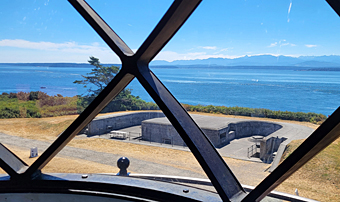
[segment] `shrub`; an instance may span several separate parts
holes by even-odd
[[[50,96],[43,92],[38,91],[30,92],[29,93],[25,92],[11,93],[7,95],[5,94],[0,95],[0,118],[35,118],[57,116],[64,115],[77,114],[77,97],[64,97],[59,94],[56,96]]]
[[[270,109],[257,108],[235,107],[216,106],[210,105],[206,106],[198,105],[194,105],[182,104],[183,107],[188,111],[196,112],[215,113],[223,114],[228,115],[238,115],[242,116],[261,117],[277,119],[289,120],[300,121],[310,122],[312,123],[319,124],[326,120],[326,116],[322,114],[313,113],[311,112],[307,113],[301,112],[277,111],[269,110]]]

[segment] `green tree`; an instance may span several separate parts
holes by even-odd
[[[116,66],[105,66],[101,65],[99,59],[91,56],[89,62],[94,67],[91,72],[86,74],[87,75],[82,75],[83,80],[77,80],[72,83],[84,85],[83,86],[88,89],[88,95],[78,96],[79,100],[78,101],[78,113],[82,112],[93,100],[108,84],[115,76],[119,72],[120,68]],[[108,104],[102,111],[103,112],[123,111],[128,110],[155,109],[158,109],[157,105],[153,103],[146,102],[138,97],[131,95],[131,89],[124,89],[121,93],[117,95],[115,99]],[[94,85],[97,88],[93,89]]]
[[[86,74],[86,76],[82,75],[82,77],[85,79],[81,80],[77,80],[72,83],[80,84],[84,85],[86,89],[90,83],[91,84],[97,87],[97,89],[92,89],[92,87],[88,88],[89,95],[94,96],[98,95],[108,84],[120,70],[120,68],[116,66],[105,66],[101,65],[99,59],[92,56],[91,55],[90,60],[87,60],[90,64],[94,66],[94,67],[91,72]]]

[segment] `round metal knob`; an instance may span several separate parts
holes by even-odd
[[[128,168],[130,163],[129,159],[125,157],[121,157],[119,160],[118,158],[117,165],[120,170],[118,174],[116,175],[122,176],[126,176],[128,175],[127,171],[127,167]]]

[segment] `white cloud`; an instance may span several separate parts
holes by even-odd
[[[75,42],[54,43],[52,42],[33,42],[25,40],[19,39],[9,40],[11,39],[3,39],[5,40],[0,40],[0,47],[10,47],[26,49],[40,50],[49,51],[62,51],[72,53],[87,53],[85,52],[91,53],[102,52],[111,51],[106,47],[102,47],[97,43],[93,43],[90,45],[80,45]]]
[[[83,44],[81,45],[75,42],[65,42],[61,43],[45,42],[35,42],[19,39],[4,39],[0,41],[0,48],[3,47],[5,48],[2,48],[6,56],[13,59],[11,61],[7,60],[7,62],[86,62],[87,58],[92,55],[98,57],[103,62],[119,62],[118,58],[108,47],[100,46],[97,42],[90,44]],[[5,47],[15,48],[15,51],[14,51]],[[42,55],[45,57],[38,57]]]
[[[221,49],[220,52],[228,51],[230,48],[223,48],[225,49]],[[231,47],[231,49],[232,49],[232,48]]]
[[[304,45],[309,48],[317,47],[317,45],[308,44]]]
[[[226,48],[220,49],[214,52],[213,54],[218,54],[222,52],[226,52],[231,50],[234,48],[232,47],[230,48]]]
[[[291,1],[288,9],[287,20],[288,24],[290,21],[289,14],[290,14],[292,6],[292,1]]]
[[[154,60],[163,60],[171,62],[171,61],[178,60],[193,60],[198,59],[217,58],[236,58],[244,56],[245,55],[235,55],[217,54],[208,54],[205,52],[197,52],[183,53],[179,53],[172,51],[161,51],[155,58]]]
[[[281,44],[281,46],[296,46],[296,44],[288,43],[285,43]]]
[[[292,5],[292,2],[290,2],[289,9],[288,10],[288,14],[290,14]]]
[[[282,40],[281,40],[278,42],[271,43],[269,46],[266,47],[270,47],[268,48],[279,46],[279,47],[286,46],[292,46],[293,47],[297,45],[292,43],[286,42],[286,40],[284,39]]]
[[[273,47],[277,46],[277,42],[273,43],[272,43],[267,47]]]
[[[203,46],[205,47],[201,47],[201,48],[209,50],[215,50],[218,48],[215,46]]]
[[[106,46],[104,46],[97,42],[85,44],[79,44],[75,42],[64,42],[60,43],[46,42],[35,42],[19,39],[12,40],[8,39],[0,40],[0,61],[3,62],[73,62],[86,63],[90,55],[92,56],[98,57],[102,63],[120,63],[119,58]],[[162,51],[156,56],[155,60],[165,60],[170,62],[176,60],[188,60],[214,58],[236,58],[244,56],[246,53],[233,53],[233,47],[225,48],[215,48],[217,49],[212,48],[201,51],[197,51],[197,48],[187,51],[186,53],[181,53],[173,51]],[[296,46],[288,42],[282,43],[286,40],[282,40],[271,44],[272,47],[277,46]],[[247,53],[250,57],[252,53]],[[132,50],[136,52],[137,48]],[[198,49],[202,49],[202,47],[198,47]],[[209,47],[215,47],[214,45]]]

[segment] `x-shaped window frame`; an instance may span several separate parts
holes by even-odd
[[[6,160],[0,159],[0,166],[14,179],[33,179],[40,174],[40,170],[70,142],[86,125],[90,123],[101,110],[113,99],[136,77],[163,112],[172,124],[196,158],[216,189],[223,201],[259,201],[327,146],[340,136],[340,107],[297,149],[252,191],[248,195],[244,190],[239,182],[207,137],[186,111],[149,68],[149,64],[180,28],[199,4],[202,0],[175,0],[168,10],[154,29],[135,54],[124,42],[104,21],[84,0],[68,0],[74,7],[118,56],[121,59],[122,67],[120,71],[107,86],[79,116],[35,162],[29,167],[16,156],[8,150],[8,156],[18,159],[15,166],[11,166]],[[339,15],[340,8],[340,0],[326,0]]]

